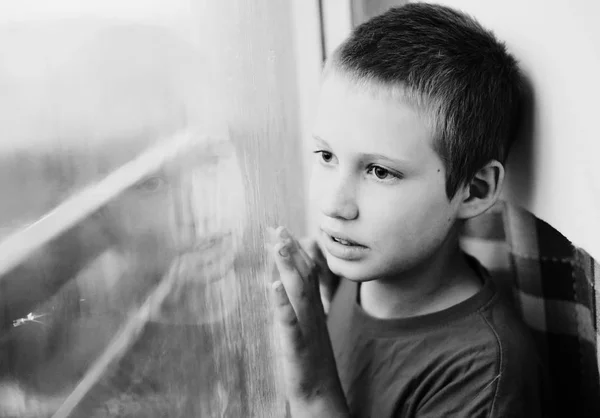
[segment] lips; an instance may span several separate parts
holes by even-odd
[[[322,231],[332,239],[336,242],[342,244],[342,245],[353,246],[366,247],[342,233],[337,232],[326,228],[321,228]]]
[[[322,228],[322,230],[324,247],[327,253],[338,259],[348,261],[357,261],[363,258],[368,253],[369,248],[353,240],[346,235]]]
[[[183,271],[187,273],[190,277],[191,281],[206,283],[221,279],[233,266],[236,254],[232,233],[211,236],[204,239],[196,245],[191,250],[180,255],[179,259],[183,264]]]
[[[207,250],[211,248],[226,248],[230,247],[232,239],[232,233],[223,233],[221,234],[216,234],[206,237],[201,241],[194,246],[193,251],[202,251]]]

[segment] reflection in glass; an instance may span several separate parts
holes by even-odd
[[[183,416],[213,416],[215,409],[237,407],[228,396],[242,393],[229,374],[214,369],[220,366],[233,367],[242,360],[225,338],[237,328],[232,313],[239,301],[234,262],[241,245],[245,212],[243,181],[235,150],[231,142],[196,136],[196,143],[101,206],[90,216],[60,234],[2,277],[4,330],[2,339],[3,367],[3,404],[23,399],[16,415],[24,416],[37,410],[42,416],[62,405],[58,413],[75,416],[160,416],[161,412]],[[104,180],[78,193],[98,196],[104,189]],[[71,204],[66,210],[80,210]]]
[[[263,234],[264,227],[284,224],[301,234],[304,223],[302,169],[298,151],[299,135],[291,3],[266,0],[207,1],[159,0],[150,2],[135,0],[78,2],[35,0],[11,3],[0,12],[0,296],[0,416],[70,417],[281,417],[286,411],[275,360]],[[107,199],[96,206],[108,178],[182,132],[189,133],[193,147],[158,165],[119,190],[112,185]],[[54,209],[77,219],[56,221]],[[35,8],[35,15],[15,11],[26,5]]]

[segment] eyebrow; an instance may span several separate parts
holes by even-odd
[[[329,144],[323,139],[317,135],[314,134],[312,135],[315,141],[320,142],[324,145],[328,147],[329,147]]]
[[[362,159],[371,160],[376,159],[385,161],[392,164],[406,165],[409,164],[408,161],[397,159],[391,158],[382,154],[372,153],[362,153],[358,155]],[[331,148],[327,141],[316,135],[313,135],[313,137],[316,141],[329,148]]]

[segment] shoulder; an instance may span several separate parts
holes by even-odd
[[[539,416],[539,409],[541,405],[542,366],[530,331],[508,301],[504,300],[500,295],[496,295],[494,303],[484,309],[479,313],[486,326],[493,335],[497,346],[496,362],[497,376],[494,388],[492,409],[490,415],[494,417],[499,416]]]
[[[451,310],[447,312],[445,320],[424,336],[424,343],[429,352],[421,358],[426,364],[419,387],[418,404],[419,416],[459,416],[463,417],[480,416],[484,417],[537,416],[540,405],[539,394],[539,362],[529,330],[508,301],[497,289],[491,278],[486,275],[484,289],[470,301],[465,302],[460,316],[452,317]]]
[[[478,308],[470,326],[474,326],[474,331],[469,334],[469,338],[473,338],[479,343],[494,349],[486,351],[490,354],[489,361],[493,360],[496,364],[496,369],[499,381],[504,377],[517,378],[513,373],[523,375],[519,371],[527,370],[532,364],[537,366],[539,362],[537,353],[531,333],[511,302],[507,293],[500,291],[494,280],[483,266],[472,256],[470,261],[485,281],[485,287],[490,288],[490,298]]]
[[[439,348],[437,355],[430,357],[434,373],[428,376],[430,389],[421,401],[419,410],[422,416],[433,416],[438,413],[445,416],[518,417],[524,416],[533,417],[539,416],[540,401],[540,364],[529,331],[513,310],[509,303],[496,292],[487,303],[471,314],[439,331],[440,338],[444,340],[436,344]]]

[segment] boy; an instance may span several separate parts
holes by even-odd
[[[503,183],[505,158],[518,123],[522,98],[522,77],[515,60],[493,36],[472,19],[452,9],[436,5],[410,4],[392,9],[362,25],[338,48],[326,65],[315,129],[315,162],[311,183],[311,198],[319,211],[317,240],[305,249],[281,226],[272,250],[281,278],[273,284],[273,299],[280,337],[289,405],[292,417],[535,417],[540,415],[536,356],[526,329],[498,293],[478,262],[460,251],[458,238],[461,223],[488,210],[497,200]],[[333,276],[341,278],[326,318],[319,296],[317,280]]]

